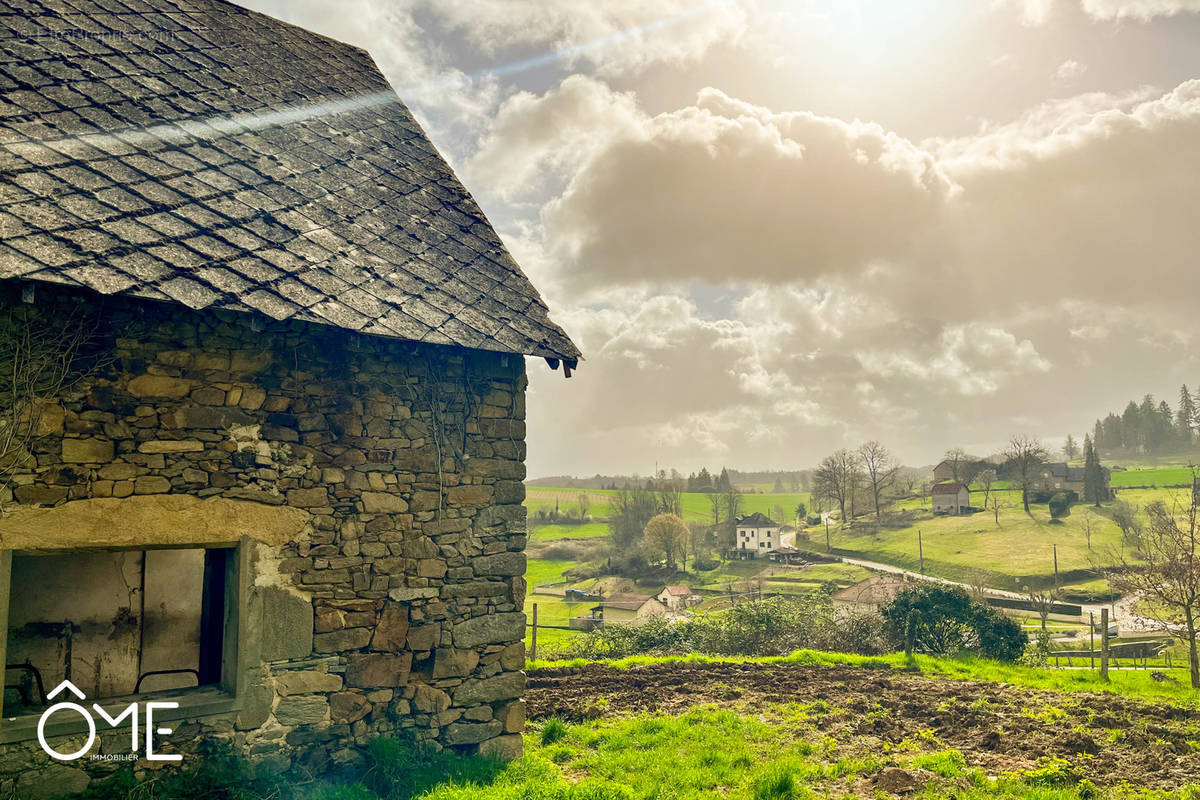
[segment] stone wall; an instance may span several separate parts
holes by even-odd
[[[85,378],[43,409],[30,459],[4,491],[0,549],[35,550],[241,542],[250,571],[242,631],[247,644],[237,708],[176,723],[161,747],[186,752],[196,734],[225,737],[256,760],[280,769],[302,761],[314,769],[358,758],[356,747],[376,735],[405,731],[433,745],[514,757],[521,749],[524,636],[524,359],[520,356],[368,337],[305,322],[273,323],[249,314],[189,310],[173,305],[39,289],[31,307],[45,318],[76,321],[81,303],[97,326]],[[74,788],[116,766],[106,762],[54,763],[31,741],[0,745],[0,795],[14,786],[34,797],[47,786]],[[128,729],[100,736],[96,750],[129,751]],[[10,291],[3,301],[11,308],[21,301]]]

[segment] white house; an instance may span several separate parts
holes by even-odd
[[[760,555],[767,555],[782,546],[780,539],[781,525],[773,521],[760,512],[736,519],[736,528],[735,549],[739,557],[748,558],[756,558]]]
[[[970,509],[970,490],[966,484],[955,482],[936,483],[932,488],[932,512],[937,513],[958,514]]]
[[[668,585],[656,596],[657,600],[665,605],[670,611],[677,611],[689,607],[700,600],[687,585]]]

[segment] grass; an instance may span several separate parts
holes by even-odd
[[[1176,799],[1192,798],[1195,787],[1180,787],[1177,792],[1153,794],[1130,788],[1106,791],[1081,778],[1067,759],[1048,759],[1032,768],[991,776],[968,764],[963,754],[940,743],[935,736],[916,738],[890,751],[867,751],[853,741],[839,741],[823,733],[813,704],[772,704],[754,715],[703,705],[676,715],[653,713],[609,717],[573,724],[551,719],[530,726],[525,735],[526,755],[490,775],[482,765],[471,770],[488,776],[481,781],[449,776],[429,792],[399,795],[424,800],[788,800],[863,797],[859,789],[886,766],[897,766],[929,776],[917,796],[926,800],[1005,798],[1012,800],[1092,800],[1103,797]],[[320,800],[376,800],[373,793],[328,795]]]
[[[923,546],[926,574],[969,582],[981,577],[994,588],[1018,590],[1024,585],[1054,575],[1056,546],[1059,573],[1089,569],[1110,562],[1109,552],[1121,546],[1121,533],[1111,519],[1111,505],[1098,509],[1076,504],[1061,524],[1052,523],[1046,504],[1033,505],[1028,515],[1022,510],[1018,491],[1003,492],[999,525],[989,511],[959,516],[933,516],[920,501],[902,501],[896,508],[916,514],[911,525],[877,528],[864,519],[849,528],[840,526],[831,529],[832,546],[843,554],[916,570],[920,568],[920,550]],[[1120,498],[1141,506],[1153,500],[1172,501],[1186,490],[1126,490],[1120,492]],[[809,541],[797,536],[797,547],[825,552],[824,530],[814,530]],[[1090,549],[1079,522],[1088,514],[1093,515],[1094,527]]]
[[[575,525],[567,524],[543,524],[530,520],[528,524],[530,539],[534,541],[548,541],[562,539],[578,539],[602,537],[608,536],[609,532],[607,524],[603,522],[595,522]]]
[[[1161,487],[1185,485],[1190,487],[1193,477],[1191,468],[1184,466],[1179,467],[1152,467],[1136,468],[1111,473],[1111,486],[1116,487],[1149,486]]]
[[[552,511],[557,507],[563,513],[579,509],[578,499],[581,494],[587,497],[587,513],[595,519],[605,519],[609,514],[613,490],[577,490],[541,487],[527,487],[525,504],[532,522],[539,511]],[[768,516],[775,516],[777,506],[783,510],[783,519],[774,520],[783,524],[795,523],[794,512],[798,503],[811,505],[809,492],[792,493],[742,494],[742,514],[762,513]],[[709,493],[684,493],[680,496],[684,520],[711,521],[712,513]]]

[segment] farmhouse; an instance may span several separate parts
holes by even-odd
[[[592,609],[592,616],[607,623],[643,624],[653,618],[667,615],[668,607],[655,598],[648,595],[633,593],[618,593],[608,597]]]
[[[0,795],[49,784],[78,791],[104,763],[81,757],[68,768],[51,761],[34,740],[47,692],[68,677],[89,699],[121,711],[138,691],[181,704],[155,717],[179,733],[155,742],[160,752],[186,752],[204,737],[222,737],[272,769],[349,763],[369,737],[403,730],[438,746],[509,757],[521,753],[525,568],[525,355],[540,356],[569,375],[580,357],[479,209],[365,52],[218,0],[140,4],[136,15],[32,0],[27,15],[0,14],[5,56],[0,67],[6,89],[0,119],[0,347],[4,348],[0,419],[6,429],[0,497],[0,663],[8,664],[0,725]],[[50,745],[69,753],[86,737],[84,721],[66,713],[46,727]]]
[[[668,585],[661,590],[656,599],[671,611],[678,611],[686,608],[700,600],[699,596],[695,595],[687,585]]]
[[[961,482],[970,483],[981,472],[988,469],[997,469],[998,465],[990,460],[969,457],[956,462],[948,459],[938,463],[933,469],[933,477],[935,482]]]
[[[932,488],[932,512],[939,513],[958,514],[969,509],[970,505],[970,489],[966,484],[956,482],[936,483]]]
[[[1075,491],[1081,500],[1085,494],[1085,469],[1081,467],[1073,467],[1063,462],[1050,462],[1041,465],[1039,479],[1036,486],[1037,491],[1049,494],[1066,491]],[[1111,470],[1101,466],[1101,500],[1108,499],[1110,495]]]
[[[741,558],[756,558],[760,555],[768,555],[775,549],[781,546],[780,535],[781,526],[760,512],[737,518],[735,522],[736,537],[733,556]]]

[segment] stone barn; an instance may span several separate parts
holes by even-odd
[[[0,9],[0,664],[7,664],[0,724],[0,795],[34,796],[77,790],[119,764],[89,756],[130,754],[130,730],[100,722],[90,748],[74,760],[52,760],[35,738],[39,719],[63,680],[115,714],[136,699],[178,702],[154,718],[173,731],[154,740],[158,752],[187,755],[199,737],[219,737],[272,768],[345,765],[372,736],[404,733],[434,746],[510,756],[521,753],[525,571],[525,355],[541,357],[568,375],[580,356],[482,213],[364,51],[218,0],[21,0]],[[64,712],[47,718],[45,738],[58,754],[89,744],[85,719]]]

